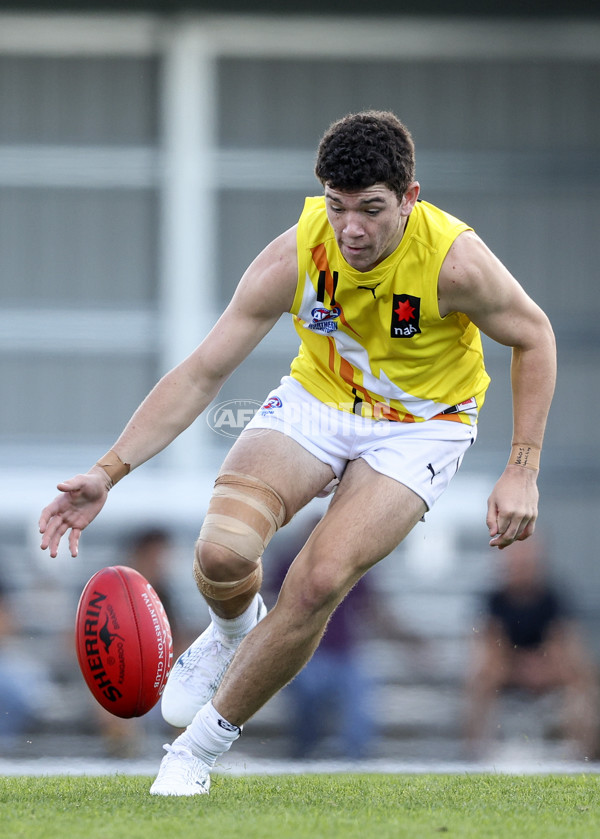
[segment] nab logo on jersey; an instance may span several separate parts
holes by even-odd
[[[420,315],[420,298],[405,294],[393,294],[393,302],[391,324],[391,338],[411,338],[412,336],[422,332],[419,325]]]

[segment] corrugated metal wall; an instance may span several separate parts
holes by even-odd
[[[370,51],[356,58],[351,46],[345,51],[342,21],[335,50],[285,57],[273,50],[236,53],[236,46],[215,50],[215,180],[210,209],[216,228],[214,285],[218,308],[224,306],[245,266],[270,238],[296,221],[304,195],[320,190],[311,170],[316,143],[329,122],[349,111],[369,107],[394,109],[415,135],[421,195],[471,223],[552,317],[560,341],[561,369],[557,398],[549,427],[542,486],[560,554],[576,551],[582,567],[591,567],[600,447],[597,439],[600,294],[595,243],[600,225],[600,113],[598,107],[600,50],[561,47],[554,58],[547,48],[485,55],[485,45],[444,56]],[[131,55],[122,44],[117,55],[98,47],[63,56],[50,39],[47,55],[37,30],[35,50],[6,48],[0,55],[0,408],[0,452],[27,468],[51,461],[57,447],[75,442],[97,455],[97,446],[111,441],[163,369],[164,349],[158,333],[165,288],[161,292],[162,147],[164,130],[163,23],[139,25],[149,33],[142,49],[133,37]],[[473,468],[499,470],[510,440],[508,353],[490,346],[487,359],[495,381],[483,417],[478,451],[470,461]],[[260,398],[286,369],[296,340],[288,335],[277,339],[275,352],[258,352],[224,388],[223,398]]]

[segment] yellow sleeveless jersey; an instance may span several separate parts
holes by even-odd
[[[394,421],[417,422],[435,418],[475,424],[490,379],[485,370],[479,329],[464,314],[452,313],[442,319],[439,314],[437,293],[439,270],[455,237],[470,227],[430,204],[419,201],[409,216],[402,240],[394,252],[372,270],[364,273],[351,268],[340,252],[326,214],[324,197],[307,198],[297,227],[298,283],[291,311],[301,342],[298,356],[292,362],[291,375],[322,402],[342,410]]]

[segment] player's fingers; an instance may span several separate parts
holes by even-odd
[[[530,512],[521,516],[513,542],[514,541],[520,541],[525,539],[533,533],[537,516],[535,513]]]
[[[38,524],[39,532],[43,534],[46,530],[48,519],[49,514],[46,514],[46,511],[44,510],[41,515],[39,519]]]
[[[517,541],[522,541],[530,537],[534,533],[535,527],[535,519],[530,519],[526,525],[521,531],[517,537]]]
[[[501,549],[511,544],[512,540],[506,537],[505,533],[497,533],[494,537],[490,539],[489,544],[492,547],[497,547]]]
[[[510,514],[507,515],[497,512],[494,521],[493,526],[489,534],[496,539],[502,541],[507,535],[512,526],[512,518]]]
[[[78,549],[79,539],[82,531],[78,528],[72,528],[69,537],[69,546],[70,552],[72,557],[77,557],[78,553]]]
[[[50,538],[49,543],[50,557],[55,558],[57,557],[59,545],[63,535],[65,534],[69,527],[69,525],[60,519],[59,523],[54,527],[53,532]]]
[[[42,510],[38,524],[41,533],[44,533],[47,529],[54,516],[59,512],[59,505],[58,503],[59,499],[55,499]]]
[[[498,516],[496,527],[496,532],[490,541],[489,545],[501,548],[511,545],[517,536],[520,519],[516,519],[510,516]]]
[[[40,532],[42,533],[41,548],[45,550],[48,548],[53,537],[56,528],[57,520],[55,516],[48,514],[43,523],[40,519]]]
[[[505,528],[497,533],[490,541],[489,545],[501,548],[509,546],[515,541],[519,541],[525,539],[532,534],[535,526],[535,519],[528,516],[524,517],[514,516],[508,522]]]
[[[60,482],[57,486],[62,492],[76,490],[82,488],[85,484],[88,477],[87,475],[79,473],[71,477]]]
[[[496,506],[489,502],[486,518],[486,523],[490,536],[495,536],[498,532],[498,511]]]

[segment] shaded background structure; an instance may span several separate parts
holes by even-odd
[[[597,237],[600,226],[600,18],[588,4],[519,4],[454,4],[432,3],[395,4],[317,3],[250,3],[105,2],[0,4],[0,522],[1,568],[23,631],[18,644],[53,677],[70,657],[66,646],[58,656],[55,638],[70,631],[77,591],[96,568],[119,561],[119,544],[128,531],[151,524],[168,525],[174,533],[173,586],[190,625],[200,620],[190,589],[189,557],[217,468],[231,440],[201,419],[172,446],[116,489],[102,517],[85,535],[79,561],[61,555],[55,564],[38,555],[36,525],[40,507],[52,496],[57,480],[87,468],[107,448],[155,380],[192,350],[226,304],[245,266],[272,237],[296,222],[304,196],[320,192],[312,171],[316,144],[330,122],[348,112],[369,107],[395,110],[414,134],[422,196],[471,224],[549,314],[559,339],[559,381],[540,473],[541,521],[557,576],[569,589],[598,658],[600,576],[596,570],[600,453],[597,432],[600,348]],[[477,444],[450,494],[378,573],[379,584],[419,631],[441,641],[436,673],[447,685],[461,676],[464,637],[470,630],[475,599],[494,571],[486,548],[485,499],[508,454],[511,439],[509,351],[485,341],[492,382]],[[217,401],[258,402],[286,370],[297,343],[285,318],[225,386]],[[381,669],[394,709],[401,703],[393,683],[396,671],[383,654]],[[61,691],[53,714],[61,722]]]

